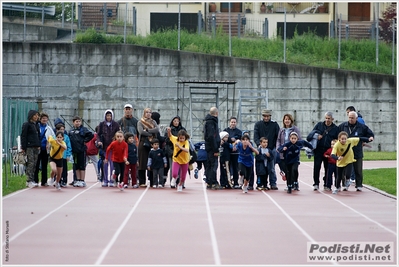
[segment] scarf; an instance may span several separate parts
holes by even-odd
[[[149,119],[141,118],[141,122],[145,127],[146,128],[151,129],[155,128],[155,126],[152,119],[150,117]]]

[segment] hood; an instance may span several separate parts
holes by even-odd
[[[114,120],[114,114],[112,110],[111,109],[107,109],[104,113],[104,121],[106,121],[106,115],[107,113],[111,113],[111,121]]]
[[[207,114],[205,118],[205,121],[212,120],[216,121],[217,122],[218,122],[218,118],[209,114]]]
[[[56,118],[54,121],[54,125],[57,126],[55,125],[60,124],[65,125],[64,121],[60,118]]]
[[[174,127],[173,122],[174,119],[178,118],[179,120],[179,125],[175,128],[179,128],[182,127],[181,120],[182,119],[178,116],[174,116],[170,122],[169,128],[170,127]]]
[[[151,118],[159,125],[160,123],[160,119],[161,115],[157,112],[152,112]]]
[[[28,121],[30,121],[35,114],[39,114],[39,112],[35,110],[30,110],[28,113]]]

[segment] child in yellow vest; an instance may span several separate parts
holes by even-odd
[[[347,191],[350,184],[350,177],[352,170],[353,164],[356,160],[354,158],[354,154],[352,148],[356,146],[360,142],[358,141],[369,142],[367,137],[362,137],[348,138],[348,134],[342,130],[338,135],[338,142],[336,142],[331,153],[331,157],[337,160],[337,176],[335,180],[335,185],[336,189],[333,190],[333,194],[337,194],[341,188],[341,180],[345,185],[341,191]]]
[[[175,186],[178,175],[181,169],[181,174],[180,181],[177,187],[177,192],[181,192],[185,181],[188,169],[190,159],[189,146],[189,136],[185,130],[180,130],[177,135],[177,137],[172,135],[170,127],[167,127],[167,133],[170,140],[173,143],[174,147],[172,158],[173,161],[172,166],[172,175],[171,186]]]
[[[48,142],[49,142],[51,146],[50,155],[50,162],[51,172],[50,177],[54,177],[56,174],[56,183],[55,185],[57,190],[61,189],[60,181],[63,169],[63,153],[67,148],[66,144],[64,140],[64,132],[60,131],[59,130],[56,134],[56,138],[55,140],[51,134],[48,138]]]

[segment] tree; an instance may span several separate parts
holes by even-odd
[[[395,37],[396,35],[396,26],[397,22],[396,13],[396,4],[392,4],[383,12],[382,16],[383,17],[379,19],[379,35],[384,41],[388,43],[392,42],[393,35],[393,31],[395,31]],[[393,22],[395,23],[395,27],[393,29]],[[395,38],[395,42],[396,44],[396,40]]]

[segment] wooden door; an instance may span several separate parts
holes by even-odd
[[[348,21],[370,21],[370,3],[348,3]]]
[[[242,3],[230,3],[231,12],[242,12]],[[221,12],[228,12],[228,5],[230,4],[226,3],[221,3]]]

